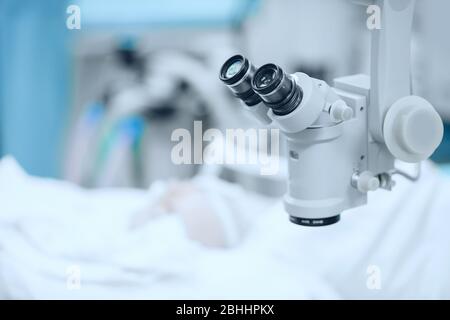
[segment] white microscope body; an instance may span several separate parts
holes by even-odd
[[[443,133],[442,120],[431,104],[421,97],[412,96],[410,66],[410,42],[415,0],[389,0],[357,1],[366,4],[377,4],[381,9],[381,29],[373,31],[371,65],[371,76],[357,75],[335,79],[333,89],[323,81],[311,78],[303,73],[288,75],[275,65],[266,65],[256,70],[243,56],[236,56],[227,61],[222,69],[221,78],[245,104],[247,109],[263,123],[276,125],[285,135],[288,142],[289,174],[288,191],[284,199],[285,208],[292,222],[304,226],[326,226],[338,222],[343,211],[367,204],[367,193],[382,188],[389,190],[394,186],[392,175],[399,174],[415,179],[395,168],[395,159],[410,163],[418,163],[430,157],[442,141]]]

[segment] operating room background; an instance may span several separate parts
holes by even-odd
[[[221,128],[256,126],[240,112],[239,105],[228,95],[217,79],[220,63],[232,53],[243,52],[258,65],[274,60],[289,72],[302,71],[327,81],[339,76],[369,71],[369,31],[364,27],[367,16],[363,7],[354,6],[347,0],[232,0],[210,1],[206,0],[124,1],[88,0],[68,1],[0,0],[0,155],[13,155],[29,174],[67,179],[85,186],[147,186],[151,181],[173,177],[184,178],[194,175],[200,168],[193,166],[178,168],[163,158],[171,153],[170,134],[174,128],[186,127],[191,131],[193,120],[201,120],[207,125]],[[450,79],[449,44],[440,40],[446,36],[436,30],[449,30],[446,15],[450,10],[450,1],[432,0],[437,5],[429,6],[418,2],[412,54],[414,92],[425,97],[433,103],[445,121],[450,121],[450,111],[448,107]],[[66,25],[66,7],[75,3],[81,7],[81,30],[67,30]],[[450,137],[446,135],[443,143],[432,159],[440,163],[450,162]],[[201,76],[211,77],[209,95],[199,93],[195,86]],[[170,65],[190,68],[194,74],[180,74],[170,69]],[[219,109],[224,105],[228,108],[226,113]]]

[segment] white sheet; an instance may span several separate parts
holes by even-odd
[[[450,298],[450,234],[447,230],[450,220],[450,182],[428,163],[425,167],[420,183],[412,184],[400,178],[394,192],[379,191],[373,194],[369,205],[344,214],[341,222],[334,226],[318,229],[303,228],[290,224],[280,204],[265,214],[261,213],[248,237],[234,250],[214,250],[205,248],[187,239],[180,221],[176,216],[166,216],[131,232],[128,227],[131,217],[146,205],[153,192],[118,190],[86,191],[64,182],[33,178],[26,175],[12,159],[5,159],[0,164],[0,295],[4,298],[147,298],[151,299],[176,298],[266,298]],[[71,290],[67,287],[67,268],[77,266],[81,272],[81,289]],[[381,290],[370,290],[367,286],[369,266],[377,266],[381,272]],[[235,201],[245,201],[247,195],[243,194]]]
[[[10,158],[2,161],[0,171],[0,278],[4,280],[0,291],[6,298],[157,298],[163,291],[156,292],[151,289],[153,282],[167,283],[169,289],[171,281],[181,285],[185,281],[190,283],[195,254],[199,253],[198,245],[186,240],[182,226],[176,216],[168,216],[157,220],[131,232],[128,227],[133,214],[147,204],[150,195],[146,192],[131,190],[117,190],[87,191],[63,182],[28,177]],[[68,279],[67,270],[74,266],[80,267],[82,290],[68,290],[66,283]]]

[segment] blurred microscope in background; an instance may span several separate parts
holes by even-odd
[[[65,178],[89,187],[124,186],[147,187],[152,181],[171,178],[184,179],[194,176],[199,170],[199,165],[174,165],[171,160],[171,152],[175,143],[170,139],[175,129],[184,128],[193,134],[194,121],[201,121],[203,130],[213,127],[220,129],[249,126],[239,107],[232,103],[227,93],[217,82],[217,71],[224,57],[232,52],[235,29],[239,29],[244,18],[252,12],[257,1],[225,1],[223,5],[227,10],[223,13],[210,16],[201,12],[190,12],[182,2],[176,1],[176,11],[164,6],[156,8],[158,15],[141,3],[142,7],[129,10],[130,21],[113,22],[124,25],[119,31],[102,28],[104,12],[84,18],[92,23],[93,32],[86,32],[76,40],[76,66],[73,126],[69,139],[65,164]],[[144,12],[148,9],[141,26],[132,10]],[[123,20],[122,10],[114,7],[109,15],[114,17],[117,12]],[[96,6],[86,2],[85,11],[95,12]],[[194,7],[204,3],[198,0]]]
[[[99,187],[110,186],[147,186],[151,181],[173,177],[188,178],[195,174],[198,168],[194,166],[180,166],[172,165],[170,159],[172,146],[171,133],[178,128],[184,128],[192,132],[194,121],[200,121],[207,126],[214,118],[215,101],[211,101],[214,96],[220,102],[224,94],[211,85],[212,81],[208,67],[204,61],[188,53],[163,50],[145,54],[134,48],[133,40],[129,39],[117,45],[101,65],[100,74],[104,75],[98,92],[94,93],[98,98],[87,104],[78,117],[69,146],[65,172],[68,179],[83,185]],[[90,79],[94,79],[91,68],[87,68],[85,76],[87,81],[81,79],[80,86],[91,86]],[[86,89],[79,89],[84,93]]]

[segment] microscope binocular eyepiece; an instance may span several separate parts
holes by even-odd
[[[257,93],[268,107],[272,109],[274,114],[280,116],[288,115],[298,107],[302,101],[303,95],[302,89],[296,84],[294,79],[283,71],[280,67],[274,64],[266,64],[258,69],[253,77],[252,86],[253,90]]]
[[[344,123],[352,118],[353,112],[331,87],[322,80],[312,78],[304,73],[287,74],[277,64],[267,64],[257,69],[252,66],[249,61],[242,56],[234,56],[227,61],[222,68],[220,78],[237,96],[248,105],[243,107],[250,111],[261,123],[278,127],[284,134],[287,144],[287,158],[289,165],[288,191],[284,198],[284,206],[290,217],[290,221],[298,225],[313,227],[333,225],[339,221],[341,212],[358,202],[362,202],[367,198],[349,183],[354,171],[354,163],[361,160],[361,153],[357,147],[354,153],[341,152],[362,139],[357,133],[347,137],[346,133],[356,129]],[[258,103],[250,107],[248,97],[252,97],[253,101]]]
[[[234,95],[240,99],[249,107],[255,106],[262,102],[269,108],[272,109],[274,114],[280,116],[284,116],[289,114],[295,110],[300,104],[303,98],[303,91],[291,76],[287,74],[278,66],[274,64],[267,64],[257,69],[250,63],[248,59],[241,55],[235,55],[226,61],[222,67],[220,73],[220,79],[230,88]]]
[[[220,73],[220,80],[225,83],[235,96],[243,101],[248,106],[254,106],[258,104],[263,100],[254,91],[251,84],[256,69],[243,55],[235,55],[226,61],[222,67]]]

